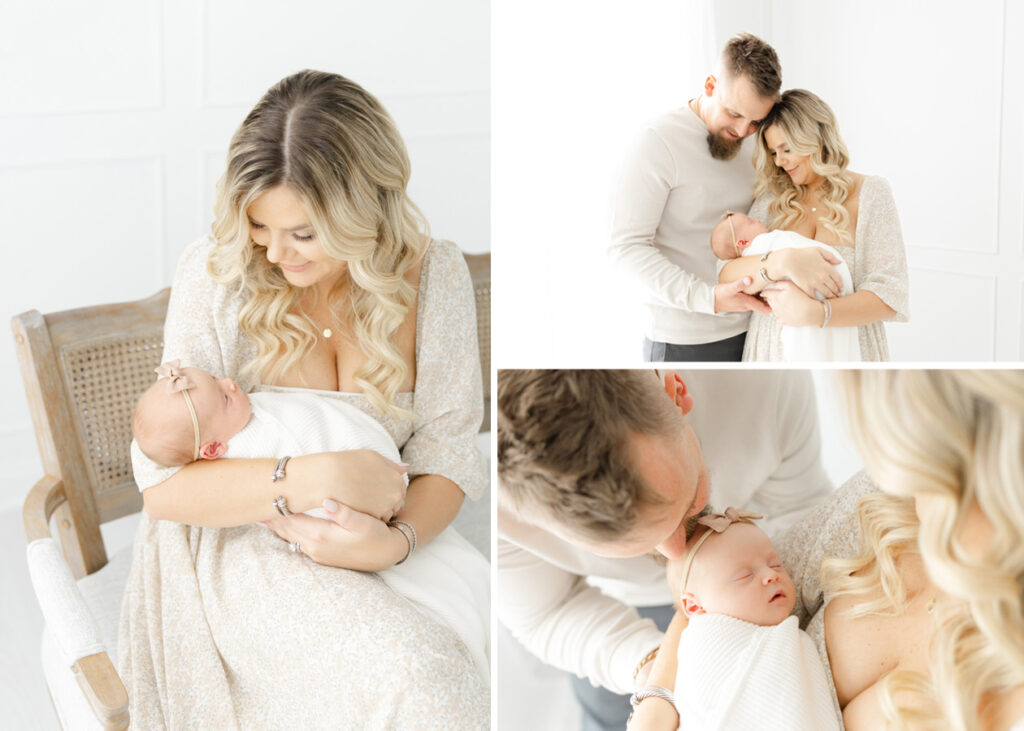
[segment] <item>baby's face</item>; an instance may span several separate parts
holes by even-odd
[[[184,373],[197,385],[189,393],[196,411],[200,426],[200,434],[202,443],[217,441],[225,443],[248,423],[251,416],[251,406],[247,395],[229,378],[216,378],[204,371],[194,368],[183,368]],[[180,399],[180,394],[174,394]]]
[[[758,219],[754,219],[742,213],[733,213],[718,223],[713,230],[711,239],[713,251],[717,258],[724,260],[738,258],[748,248],[755,237],[763,233],[767,233],[768,229]]]
[[[735,523],[723,533],[714,535],[707,539],[694,559],[683,598],[691,596],[704,612],[723,614],[761,626],[775,626],[791,615],[795,602],[795,588],[766,534],[753,524]]]

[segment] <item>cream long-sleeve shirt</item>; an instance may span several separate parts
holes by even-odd
[[[728,162],[712,159],[706,142],[708,130],[688,105],[653,119],[635,141],[620,170],[612,192],[611,242],[608,251],[614,267],[635,283],[643,293],[648,316],[645,333],[650,340],[682,344],[702,344],[734,336],[747,330],[749,313],[714,314],[714,287],[717,282],[716,260],[709,246],[710,232],[725,210],[747,212],[753,200],[754,170],[752,164],[753,142],[746,140],[737,156]]]
[[[580,549],[520,517],[503,501],[499,484],[498,525],[498,617],[527,649],[548,664],[569,671],[619,693],[632,692],[632,673],[638,661],[662,641],[662,634],[650,619],[641,619],[634,607],[671,604],[664,568],[647,556],[624,559],[604,558]],[[680,373],[696,403],[687,418],[697,435],[711,475],[711,505],[719,510],[732,506],[766,515],[762,528],[771,536],[799,519],[828,495],[832,488],[821,462],[817,410],[812,379],[807,371],[700,371]]]

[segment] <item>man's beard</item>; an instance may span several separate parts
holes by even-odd
[[[718,134],[709,132],[707,136],[707,143],[711,156],[715,159],[724,161],[728,161],[734,158],[738,152],[742,144],[743,139],[731,140],[724,139]]]

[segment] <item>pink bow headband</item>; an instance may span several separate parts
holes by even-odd
[[[685,592],[689,573],[696,553],[711,534],[723,532],[734,523],[742,522],[753,525],[753,520],[762,519],[761,515],[738,510],[732,507],[727,507],[724,513],[709,514],[698,519],[698,524],[704,525],[709,529],[697,540],[687,555],[683,567],[680,593]]]
[[[198,459],[201,446],[199,424],[196,412],[188,390],[196,387],[197,384],[186,376],[180,366],[180,358],[159,365],[155,370],[159,377],[169,379],[168,389],[169,393],[181,392],[189,411],[194,431],[194,449],[193,460]]]

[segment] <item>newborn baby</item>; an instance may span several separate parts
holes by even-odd
[[[836,267],[843,283],[839,296],[852,295],[854,291],[850,269],[839,253],[831,246],[805,237],[795,232],[778,230],[769,232],[762,222],[741,213],[727,213],[711,232],[711,249],[719,260],[718,269],[719,274],[726,262],[741,256],[762,256],[773,251],[789,248],[821,248],[841,261]],[[782,327],[783,358],[789,362],[824,361],[861,361],[857,328]],[[826,298],[816,290],[814,296],[823,302]]]
[[[798,627],[797,618],[791,615],[796,600],[795,586],[780,561],[767,535],[750,521],[761,517],[728,508],[724,514],[705,516],[691,538],[682,571],[679,603],[690,620],[679,641],[675,696],[681,729],[757,729],[787,731],[792,729],[841,730],[841,712],[833,698],[822,662],[809,636]]]

